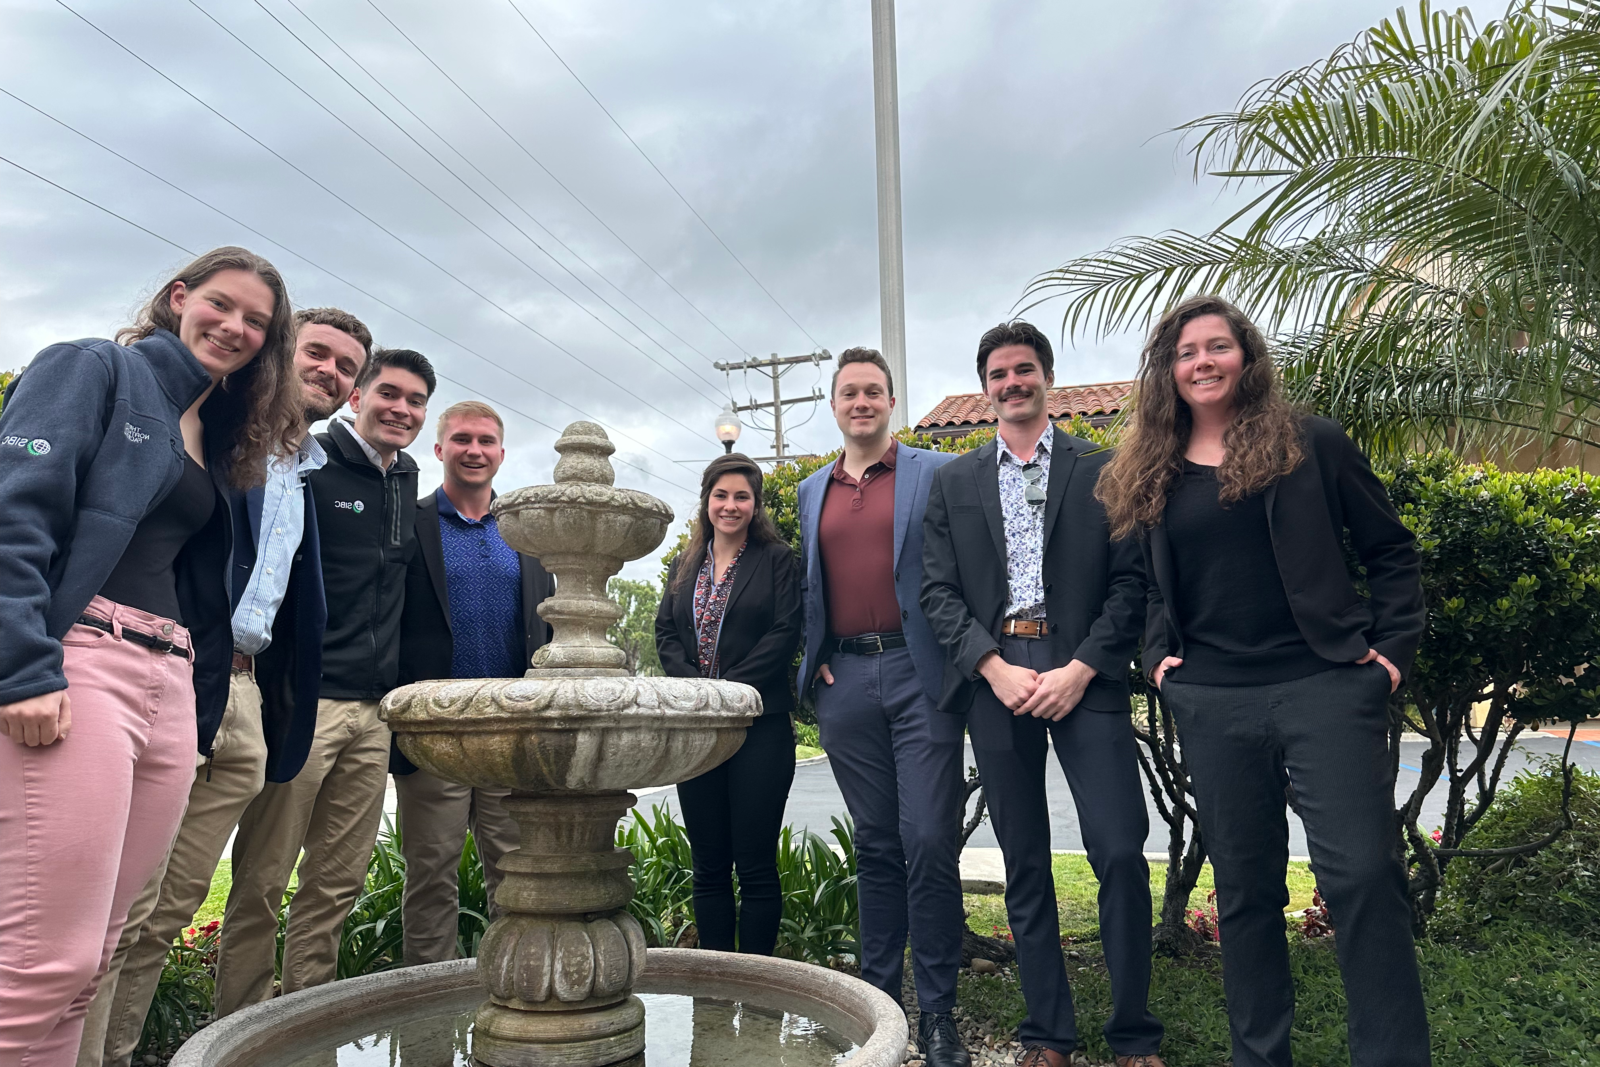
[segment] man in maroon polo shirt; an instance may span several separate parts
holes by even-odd
[[[920,610],[924,512],[935,469],[954,457],[898,444],[888,431],[894,400],[887,363],[877,351],[853,347],[841,354],[832,389],[832,407],[845,441],[839,461],[812,474],[799,486],[805,632],[801,688],[814,696],[822,743],[856,828],[862,977],[900,1001],[905,947],[909,933],[920,1013],[918,1039],[927,1067],[965,1067],[970,1062],[952,1020],[964,920],[958,867],[964,717],[937,711],[945,659]]]

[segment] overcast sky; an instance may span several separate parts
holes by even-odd
[[[485,397],[507,416],[509,453],[500,488],[549,480],[556,429],[587,415],[605,423],[619,449],[618,483],[658,494],[686,517],[728,385],[710,361],[879,344],[869,0],[58,0],[0,0],[0,156],[0,317],[0,366],[18,366],[55,339],[108,335],[193,252],[237,242],[268,256],[286,275],[297,306],[340,305],[367,321],[380,343],[423,350],[443,376],[432,406]],[[913,422],[949,393],[976,389],[972,357],[981,331],[1008,316],[1031,276],[1128,235],[1212,226],[1238,203],[1208,178],[1196,186],[1171,126],[1232,104],[1254,81],[1315,60],[1395,9],[1393,0],[1170,0],[1107,4],[1038,0],[899,0],[898,18],[910,415]],[[1130,377],[1140,340],[1129,335],[1059,353],[1058,385]],[[612,123],[527,23],[531,22],[769,292],[767,296]],[[794,442],[815,451],[834,447],[838,432],[820,404]],[[430,426],[416,448],[426,490],[438,482]],[[734,395],[771,397],[764,378],[734,376]],[[789,394],[827,381],[807,366],[786,377]],[[771,440],[748,425],[740,449],[764,455]],[[1061,323],[1048,306],[1032,315],[1054,337]]]

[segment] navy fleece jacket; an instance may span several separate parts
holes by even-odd
[[[58,344],[41,351],[12,384],[0,415],[0,605],[0,704],[67,688],[60,641],[113,571],[140,520],[170,491],[181,475],[184,452],[179,417],[212,384],[207,372],[173,333],[162,330],[127,347],[98,338]],[[185,618],[196,643],[195,677],[202,752],[208,750],[225,697],[232,634],[227,632],[226,554],[231,543],[231,524],[225,520],[206,530],[208,556],[222,555],[223,567],[197,591],[180,579],[181,599],[195,603],[199,618]],[[224,484],[226,455],[207,459],[214,484]],[[220,595],[224,638],[209,631],[216,628],[213,593]]]

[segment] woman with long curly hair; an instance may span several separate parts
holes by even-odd
[[[233,536],[226,490],[260,481],[268,453],[295,444],[304,403],[292,366],[292,313],[282,278],[269,262],[241,248],[220,248],[201,256],[166,283],[116,341],[91,339],[53,345],[38,354],[10,387],[0,421],[0,641],[0,913],[0,1064],[64,1067],[75,1062],[87,1007],[136,895],[164,861],[182,817],[198,754],[207,755],[227,699],[232,646],[228,573]]]
[[[747,730],[742,747],[723,764],[676,787],[692,851],[694,908],[700,948],[770,955],[774,950],[782,919],[782,895],[776,856],[784,808],[795,771],[793,666],[802,631],[799,567],[796,555],[778,533],[762,500],[763,476],[757,463],[735,452],[715,459],[703,473],[698,511],[687,547],[673,560],[656,619],[656,639],[663,670],[668,676],[719,678],[753,685],[761,696],[763,712]],[[731,877],[737,868],[740,896],[737,904]]]
[[[1234,1063],[1239,1067],[1289,1067],[1294,997],[1285,937],[1288,801],[1304,823],[1314,871],[1338,935],[1338,956],[1347,996],[1351,1064],[1413,1067],[1430,1063],[1427,1023],[1412,940],[1405,871],[1397,851],[1387,703],[1415,655],[1426,621],[1415,542],[1361,452],[1334,421],[1297,413],[1285,399],[1263,335],[1238,308],[1212,295],[1180,302],[1158,322],[1143,352],[1131,425],[1096,486],[1114,536],[1140,535],[1150,579],[1143,666],[1174,716],[1196,795],[1203,839],[1214,867]],[[1359,593],[1344,563],[1346,537],[1365,571],[1367,595]]]

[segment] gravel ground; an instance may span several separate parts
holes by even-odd
[[[953,1012],[958,1028],[975,1067],[1014,1067],[1016,1057],[1021,1049],[1020,1043],[1007,1037],[996,1038],[992,1023],[969,1017],[959,1003]],[[911,1035],[907,1048],[905,1067],[924,1067],[924,1062],[918,1052],[916,1041],[919,1013],[916,1007],[916,994],[908,955],[903,986],[902,1002],[908,1006],[907,1012]],[[1000,978],[1014,983],[1018,981],[1015,965],[1000,965],[997,972]],[[1102,1065],[1083,1059],[1073,1067],[1114,1067],[1114,1065]]]

